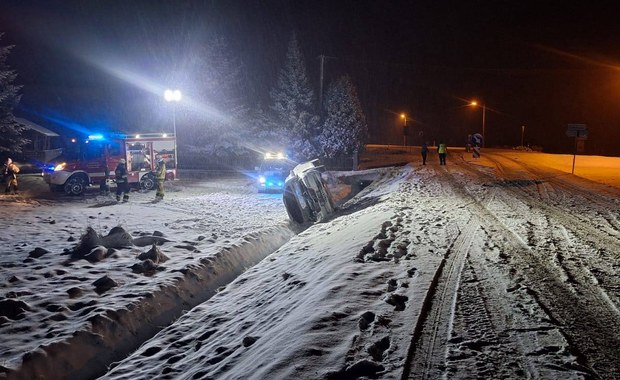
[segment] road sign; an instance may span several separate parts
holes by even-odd
[[[571,137],[588,137],[588,126],[584,124],[569,124],[567,129],[566,130],[566,136]]]
[[[587,131],[587,129],[588,129],[586,124],[568,124],[568,131],[572,131],[570,130],[577,131]]]
[[[572,174],[574,174],[576,155],[578,153],[583,153],[585,150],[585,140],[587,140],[588,132],[587,126],[584,124],[569,124],[566,133],[567,137],[574,137],[575,139],[572,169]]]
[[[566,135],[569,137],[576,137],[580,138],[582,137],[586,138],[588,134],[588,130],[587,125],[583,124],[568,124],[568,129],[567,127]]]
[[[588,134],[588,130],[568,130],[567,129],[566,134],[568,137],[587,138]]]

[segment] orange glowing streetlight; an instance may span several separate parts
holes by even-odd
[[[484,148],[486,141],[485,129],[486,117],[486,107],[484,103],[482,105],[482,111],[483,109],[482,116],[482,134],[483,138],[482,145]],[[474,100],[474,101],[469,102],[472,107],[476,107],[478,106],[478,102]]]

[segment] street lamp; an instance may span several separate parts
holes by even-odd
[[[179,161],[177,147],[176,119],[175,114],[176,103],[180,102],[182,98],[182,94],[180,90],[176,89],[172,90],[173,89],[167,89],[164,93],[164,99],[168,102],[172,102],[173,120],[174,145],[175,162],[175,166],[178,171]]]
[[[407,119],[406,114],[403,113],[400,115],[401,119],[404,119],[403,139],[403,146],[406,146],[406,137],[407,123]]]
[[[521,128],[521,147],[524,147],[524,137],[525,125],[522,125]]]
[[[486,108],[485,104],[482,104],[482,111],[483,109],[482,116],[482,137],[483,135],[482,147],[484,147],[486,142],[485,128],[486,114]],[[469,104],[474,107],[478,106],[478,102],[477,101],[473,101]]]

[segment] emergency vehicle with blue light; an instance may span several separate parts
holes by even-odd
[[[83,140],[73,139],[71,146],[44,171],[43,177],[53,191],[58,190],[63,191],[69,195],[81,195],[89,185],[99,185],[115,179],[114,171],[120,160],[125,158],[127,166],[129,186],[148,190],[155,189],[156,181],[153,171],[155,167],[157,155],[163,158],[166,164],[166,180],[172,180],[177,178],[176,138],[174,134],[160,133],[147,133],[131,135],[113,134],[107,135],[99,134],[91,135]]]
[[[285,181],[295,163],[288,159],[284,153],[277,153],[269,152],[266,153],[258,171],[257,182],[258,192],[283,192]]]

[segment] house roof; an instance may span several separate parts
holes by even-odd
[[[60,135],[43,127],[33,122],[22,118],[16,117],[14,118],[16,122],[23,125],[27,128],[33,130],[42,134],[46,136],[52,137],[56,137]]]

